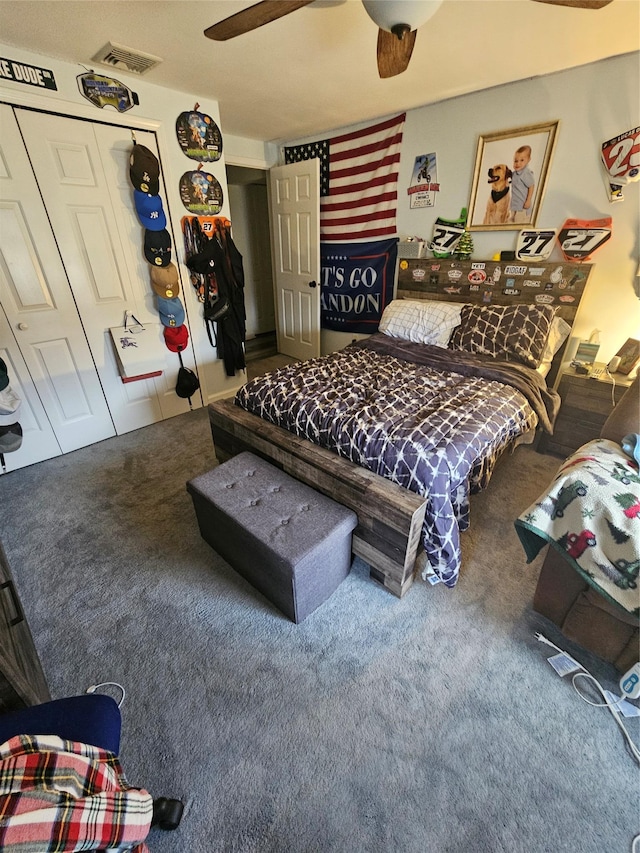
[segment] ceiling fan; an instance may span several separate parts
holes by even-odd
[[[377,46],[377,61],[380,78],[391,77],[402,73],[408,66],[415,42],[417,30],[437,11],[443,0],[362,0],[366,12],[379,28]],[[278,19],[310,4],[314,0],[263,0],[207,28],[203,33],[210,39],[224,41],[246,33]],[[543,3],[585,9],[599,9],[609,4],[613,0],[535,0]]]

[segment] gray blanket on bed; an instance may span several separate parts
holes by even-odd
[[[486,486],[499,456],[512,442],[540,424],[550,429],[559,405],[558,395],[547,390],[543,379],[534,371],[519,365],[434,347],[407,343],[378,334],[322,358],[288,366],[247,383],[236,394],[236,403],[258,416],[326,448],[427,498],[423,542],[431,567],[449,587],[457,582],[460,566],[459,532],[469,525],[469,494]]]
[[[520,362],[499,360],[494,357],[451,350],[441,347],[413,343],[379,334],[374,335],[358,344],[382,354],[391,355],[440,370],[455,372],[464,376],[477,376],[506,383],[520,391],[527,399],[538,415],[538,426],[551,433],[561,402],[559,395],[548,387],[543,376]]]

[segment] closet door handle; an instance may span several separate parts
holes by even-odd
[[[17,327],[20,331],[25,331],[29,329],[28,324],[24,323],[25,322],[20,322]]]
[[[13,604],[14,610],[17,614],[15,618],[9,620],[9,623],[12,627],[17,625],[25,619],[20,600],[16,592],[13,582],[9,580],[0,584],[0,590],[8,589],[10,593]]]
[[[314,288],[318,285],[317,284],[315,280],[313,280],[309,282],[308,285],[310,288]]]

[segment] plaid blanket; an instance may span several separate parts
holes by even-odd
[[[152,797],[146,790],[129,787],[115,754],[89,745],[63,740],[56,736],[37,736],[18,735],[0,745],[0,849],[6,853],[57,853],[92,850],[150,853],[144,842],[150,828],[153,808]]]

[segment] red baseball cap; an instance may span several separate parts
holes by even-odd
[[[187,345],[189,336],[187,326],[183,324],[182,325],[173,327],[169,326],[165,326],[163,329],[165,343],[168,349],[174,352],[183,351]]]

